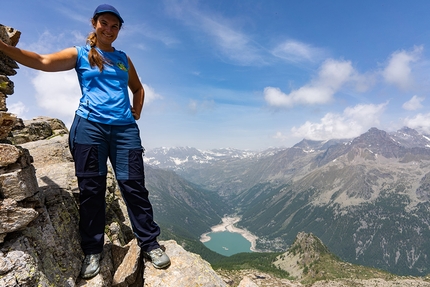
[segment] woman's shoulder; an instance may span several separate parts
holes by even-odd
[[[89,45],[84,45],[82,46],[74,46],[76,49],[79,57],[80,56],[88,54],[91,48]]]
[[[78,45],[74,46],[78,51],[88,51],[92,48],[88,45]]]
[[[127,55],[124,51],[120,50],[119,50],[115,48],[114,52],[115,52],[123,56],[127,57]]]

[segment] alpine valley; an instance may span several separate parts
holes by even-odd
[[[147,151],[145,156],[147,188],[154,192],[152,199],[157,219],[164,228],[197,240],[202,233],[209,231],[211,226],[218,224],[224,215],[235,215],[241,217],[238,227],[246,229],[258,236],[257,249],[264,251],[283,252],[290,246],[300,232],[313,233],[337,256],[350,263],[379,268],[400,275],[424,276],[430,272],[430,137],[406,127],[390,133],[374,128],[354,139],[319,141],[303,140],[290,148],[275,148],[258,152],[227,149],[204,151],[189,147],[175,148],[159,148]]]

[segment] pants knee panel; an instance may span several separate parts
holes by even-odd
[[[100,164],[99,154],[99,150],[97,145],[83,144],[75,143],[73,149],[73,156],[75,164],[75,168],[76,176],[81,177],[89,177],[94,176],[105,175],[106,171]]]

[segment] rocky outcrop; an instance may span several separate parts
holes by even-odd
[[[201,286],[227,286],[225,282],[220,277],[211,267],[209,263],[201,259],[199,255],[187,252],[174,241],[170,240],[163,243],[167,253],[171,259],[172,264],[167,271],[165,270],[155,269],[150,262],[146,262],[144,275],[145,287],[158,287],[173,286],[178,287]]]

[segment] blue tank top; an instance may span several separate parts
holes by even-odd
[[[102,73],[97,66],[91,68],[88,58],[88,54],[91,48],[88,44],[87,46],[77,46],[78,55],[75,69],[77,73],[81,89],[82,95],[76,114],[91,121],[104,124],[117,125],[124,125],[136,122],[130,110],[130,101],[128,91],[128,68],[129,68],[127,56],[124,52],[116,50],[112,52],[106,52],[96,49],[105,58],[106,62]]]

